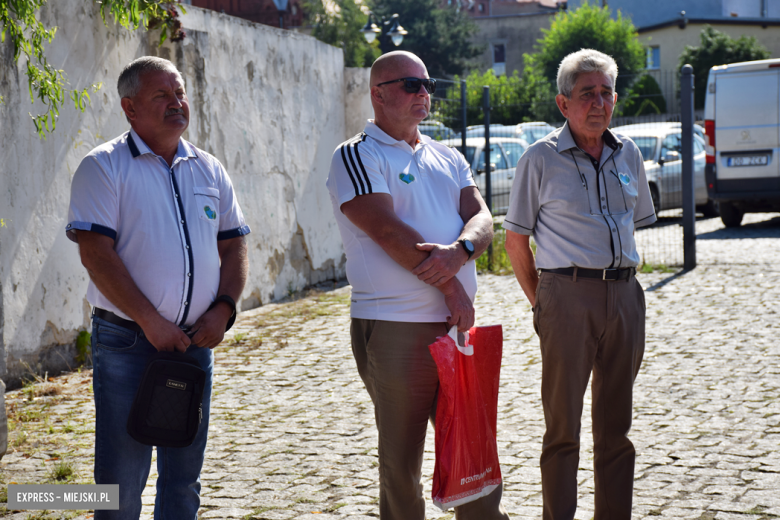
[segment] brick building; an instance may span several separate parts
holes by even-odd
[[[303,25],[304,17],[301,0],[250,0],[185,0],[183,3],[220,12],[270,26],[288,28],[299,27]],[[286,8],[282,11],[277,7],[277,3]]]

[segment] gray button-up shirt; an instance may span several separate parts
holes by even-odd
[[[656,219],[640,150],[630,138],[614,134],[607,129],[603,134],[604,145],[600,160],[596,162],[576,145],[567,124],[533,144],[519,160],[511,192],[509,207],[503,226],[507,230],[526,235],[533,235],[537,246],[536,263],[538,268],[553,269],[573,266],[597,269],[639,266],[640,261],[633,235],[635,228],[653,224]]]

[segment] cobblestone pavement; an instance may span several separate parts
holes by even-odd
[[[780,302],[780,215],[749,215],[743,228],[725,230],[716,219],[698,222],[700,266],[689,274],[656,272],[639,276],[647,292],[647,344],[644,364],[635,386],[635,419],[631,436],[637,448],[634,518],[749,519],[780,518],[780,355],[778,310]],[[216,351],[217,360],[210,441],[204,468],[201,518],[294,519],[308,520],[377,518],[377,452],[372,406],[354,367],[349,346],[348,286],[285,304],[273,304],[242,314],[231,335]],[[478,324],[502,323],[506,334],[499,400],[498,441],[505,484],[504,503],[513,518],[541,518],[541,495],[538,462],[543,431],[538,340],[532,329],[530,307],[512,278],[482,274],[477,302]],[[62,393],[28,400],[34,390],[10,392],[6,395],[14,429],[11,434],[12,450],[0,463],[1,482],[42,482],[55,476],[56,468],[71,463],[74,483],[91,481],[92,405],[88,371],[56,379]],[[592,447],[588,401],[583,422],[578,520],[593,518]],[[20,431],[47,420],[49,439],[19,442]],[[433,462],[433,433],[430,428],[424,467],[425,494],[429,497]],[[150,518],[154,478],[144,494],[144,518]],[[429,505],[427,519],[453,518]],[[5,513],[5,517],[22,520],[32,513]]]

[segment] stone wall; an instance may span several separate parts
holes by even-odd
[[[219,158],[230,174],[246,219],[253,232],[249,235],[250,277],[238,306],[246,311],[316,282],[344,277],[345,258],[325,185],[331,154],[338,144],[358,131],[372,114],[368,102],[367,69],[344,69],[342,51],[304,35],[256,24],[218,13],[189,6],[183,21],[187,36],[183,43],[157,46],[158,33],[131,32],[102,22],[95,3],[78,0],[51,1],[40,15],[45,23],[60,27],[47,53],[52,64],[67,71],[71,84],[77,87],[103,82],[84,114],[67,105],[61,112],[55,132],[45,141],[38,139],[28,115],[41,107],[30,104],[23,64],[13,64],[11,43],[0,45],[0,92],[6,99],[0,107],[0,285],[0,376],[12,389],[28,371],[53,373],[75,366],[76,338],[80,331],[90,329],[89,308],[85,295],[88,279],[75,246],[64,236],[71,178],[82,157],[92,148],[128,130],[116,91],[116,79],[122,67],[136,57],[151,54],[171,59],[183,73],[191,103],[191,123],[184,137]]]

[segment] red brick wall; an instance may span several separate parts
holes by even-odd
[[[220,12],[270,26],[279,27],[279,12],[272,0],[192,0],[192,5]],[[284,28],[302,26],[305,21],[300,0],[290,0],[286,11],[283,16]]]

